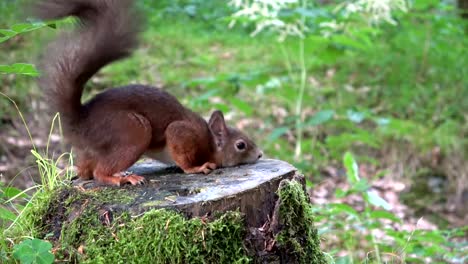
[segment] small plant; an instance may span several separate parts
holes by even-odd
[[[36,213],[40,213],[45,206],[43,203],[59,186],[63,185],[66,180],[70,179],[72,174],[69,168],[64,171],[58,168],[59,164],[63,158],[68,157],[71,165],[72,163],[71,154],[67,153],[60,155],[58,159],[47,158],[47,156],[39,154],[36,150],[30,150],[36,158],[42,182],[22,191],[12,187],[4,187],[0,186],[0,202],[2,202],[0,209],[0,219],[3,219],[5,224],[10,224],[0,229],[2,233],[0,236],[10,242],[4,242],[0,244],[1,250],[5,254],[4,259],[7,260],[11,246],[15,241],[24,236],[33,237],[37,234],[32,221]],[[44,264],[53,262],[54,258],[53,254],[49,252],[52,246],[48,241],[33,238],[25,240],[20,243],[15,245],[13,249],[13,257],[23,263],[40,263]],[[34,194],[30,197],[27,192],[34,190]],[[10,210],[2,206],[9,205]],[[22,201],[18,201],[20,197]],[[23,206],[24,200],[26,202]]]
[[[22,191],[16,188],[8,186],[4,186],[0,182],[0,219],[3,226],[0,227],[2,241],[0,244],[0,260],[5,261],[9,260],[12,245],[22,237],[34,237],[36,232],[31,221],[31,209],[37,210],[45,205],[40,203],[67,180],[71,178],[72,174],[71,168],[73,164],[72,159],[72,155],[68,153],[61,154],[58,158],[49,158],[48,142],[45,154],[40,154],[33,142],[32,136],[25,120],[15,101],[6,95],[0,92],[0,94],[9,100],[15,107],[27,131],[33,146],[31,152],[36,159],[42,182]],[[29,238],[13,246],[13,257],[21,263],[47,264],[54,262],[54,256],[50,251],[52,246],[50,242],[43,240],[33,238]],[[59,165],[65,157],[68,157],[68,165],[65,170],[59,169]],[[54,127],[59,118],[58,113],[52,121],[49,137],[49,141]],[[31,191],[35,191],[32,197],[27,193]]]
[[[304,0],[277,0],[273,1],[253,0],[232,0],[229,4],[238,10],[231,17],[231,27],[238,21],[254,23],[256,27],[251,36],[257,35],[261,31],[270,30],[278,34],[279,44],[282,49],[285,63],[291,83],[295,90],[296,95],[293,105],[295,122],[294,126],[295,134],[295,141],[294,160],[299,163],[303,150],[304,121],[305,117],[303,111],[306,90],[314,88],[308,80],[308,70],[310,66],[306,64],[306,58],[311,56],[306,52],[306,39],[323,36],[338,35],[338,37],[331,39],[330,44],[344,42],[350,38],[340,32],[344,26],[352,21],[353,31],[348,30],[347,34],[363,34],[369,26],[384,21],[394,24],[396,22],[391,18],[394,10],[406,11],[406,0],[381,1],[373,0],[362,0],[355,2],[346,2],[338,7],[335,11],[330,13],[326,8],[320,7],[312,1]],[[298,38],[298,49],[296,54],[288,52],[283,43],[287,37]],[[340,16],[343,21],[338,28],[338,22],[334,19],[327,21],[327,16]],[[351,19],[357,14],[366,23],[360,24]],[[298,65],[294,66],[290,56],[297,56]],[[314,26],[320,22],[321,28]],[[334,31],[323,31],[327,28]],[[307,52],[315,51],[314,47]],[[357,29],[364,28],[363,32]]]
[[[49,264],[54,262],[54,256],[51,252],[52,246],[50,242],[38,239],[27,239],[14,246],[13,255],[15,259],[19,260],[21,264]]]
[[[346,152],[343,159],[343,164],[346,169],[347,181],[351,187],[345,191],[337,189],[335,195],[340,198],[352,196],[361,198],[364,204],[363,209],[358,210],[346,204],[340,203],[330,204],[323,208],[316,207],[317,221],[325,220],[322,226],[318,225],[320,233],[327,239],[328,235],[338,236],[341,243],[337,248],[346,248],[347,255],[335,261],[341,263],[352,263],[363,258],[362,253],[367,251],[365,258],[367,263],[418,263],[428,258],[437,263],[449,261],[456,263],[464,263],[459,261],[465,259],[463,255],[463,243],[458,243],[452,240],[457,237],[462,237],[467,228],[454,229],[450,231],[436,230],[423,230],[417,229],[408,231],[395,228],[403,223],[402,219],[391,212],[390,204],[373,191],[367,180],[360,177],[358,166],[352,153]],[[329,247],[332,256],[335,249]]]

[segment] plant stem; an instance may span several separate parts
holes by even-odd
[[[12,103],[17,111],[23,124],[24,124],[26,130],[32,145],[33,149],[36,150],[36,146],[35,146],[33,138],[25,119],[23,115],[15,101],[10,97],[4,93],[0,91],[0,95],[4,97]]]
[[[380,255],[380,250],[375,237],[373,233],[372,235],[372,230],[370,230],[370,234],[372,239],[372,243],[374,248],[375,256],[376,254],[377,263],[382,263],[382,261]],[[365,208],[366,214],[367,220],[371,219],[369,211],[371,211],[370,210],[369,206],[366,201],[366,210]]]
[[[430,48],[432,34],[430,25],[426,21],[426,31],[424,45],[423,49],[422,58],[418,73],[417,74],[416,80],[418,81],[422,81],[421,78],[426,68],[427,58]]]
[[[299,92],[296,103],[295,116],[296,114],[296,137],[295,156],[295,160],[298,161],[302,153],[302,142],[303,130],[302,109],[303,99],[305,90],[307,75],[307,71],[305,63],[304,38],[300,36],[299,43],[299,57],[301,73],[300,77],[300,81]],[[303,14],[301,17],[301,23],[302,31],[306,30],[305,29],[305,18]],[[302,7],[306,9],[307,0],[302,0]]]
[[[295,77],[293,72],[293,68],[291,62],[288,51],[287,51],[283,42],[280,42],[279,46],[280,46],[281,51],[285,61],[285,65],[287,69],[288,74],[288,78],[289,76],[291,82],[294,82],[296,78]]]

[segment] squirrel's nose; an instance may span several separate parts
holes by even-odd
[[[263,152],[261,150],[260,153],[258,155],[258,159],[259,159],[263,156]]]

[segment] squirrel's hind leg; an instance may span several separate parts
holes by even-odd
[[[93,171],[93,177],[98,182],[109,185],[122,185],[128,183],[134,185],[145,183],[145,178],[134,174],[126,176],[113,176],[125,170],[136,162],[147,149],[151,141],[151,126],[148,120],[141,115],[134,113],[128,113],[121,117],[118,124],[114,124],[109,128],[115,131],[111,133],[117,137],[113,139],[113,146],[107,152],[103,152],[101,156],[96,159],[96,165]]]
[[[78,155],[77,169],[77,173],[79,177],[83,180],[89,180],[93,179],[93,172],[96,165],[95,160],[88,155],[82,154],[82,153]]]

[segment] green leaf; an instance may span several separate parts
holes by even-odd
[[[32,24],[24,23],[16,24],[12,26],[11,25],[11,29],[0,29],[0,43],[5,41],[21,33],[28,32],[48,25],[42,22],[38,22],[40,23],[30,23]]]
[[[11,30],[0,29],[0,43],[5,41],[15,36],[16,34],[17,33]]]
[[[332,119],[334,115],[335,112],[332,110],[324,110],[317,112],[315,115],[306,122],[307,125],[316,126],[324,123]]]
[[[386,121],[385,125],[378,127],[385,134],[392,135],[390,136],[398,138],[402,137],[406,137],[410,135],[418,135],[418,134],[422,135],[428,133],[427,129],[423,126],[413,121],[409,120],[404,120],[392,118]]]
[[[337,44],[345,46],[352,48],[358,49],[364,51],[366,50],[367,46],[362,43],[361,41],[353,39],[345,35],[335,35],[332,37],[332,41]]]
[[[12,36],[16,35],[16,32],[12,30],[8,29],[0,29],[0,34],[3,36],[1,37],[6,36]]]
[[[27,197],[26,193],[25,193],[18,189],[13,187],[4,187],[2,191],[4,197],[9,198],[11,198],[15,196],[19,195],[19,197]]]
[[[278,127],[280,128],[275,128],[268,137],[268,141],[272,141],[276,140],[283,135],[289,131],[289,127]]]
[[[198,102],[202,101],[206,101],[212,97],[213,97],[220,91],[217,89],[211,89],[206,92],[197,96],[197,97],[192,100]]]
[[[16,215],[14,213],[7,209],[2,207],[0,207],[0,219],[3,219],[13,221],[16,219]]]
[[[32,76],[39,76],[39,74],[34,65],[30,64],[22,63],[14,63],[16,64],[8,65],[0,65],[0,73],[7,73],[20,74]]]
[[[386,229],[385,231],[386,235],[390,236],[391,237],[400,245],[404,245],[408,243],[408,236],[409,236],[406,232],[402,231],[395,231],[392,229]]]
[[[33,25],[24,23],[20,23],[22,24],[16,24],[12,26],[11,27],[12,30],[18,33],[26,32],[32,29],[32,28],[36,28]]]
[[[401,219],[394,215],[394,214],[387,211],[379,210],[375,210],[370,213],[370,217],[376,219],[386,219],[391,221],[400,223],[402,222]]]
[[[214,83],[218,80],[213,77],[206,77],[204,78],[198,78],[187,81],[188,82],[183,83],[184,86],[196,86],[210,84]]]
[[[27,239],[18,244],[14,246],[13,257],[21,262],[21,264],[48,264],[53,263],[54,259],[54,255],[50,251],[52,247],[50,242],[38,239]]]
[[[435,232],[423,232],[417,235],[414,239],[418,240],[418,241],[435,243],[437,244],[441,244],[445,242],[445,237],[440,234],[434,231]]]
[[[344,256],[336,258],[335,263],[336,264],[350,264],[354,263],[352,257],[349,255],[345,255],[347,256]]]
[[[359,218],[359,214],[355,209],[350,206],[346,204],[331,204],[332,207],[334,211],[339,213],[342,212],[343,212],[356,218]]]
[[[414,9],[417,10],[426,10],[430,8],[437,7],[437,6],[440,2],[437,0],[426,0],[424,1],[414,1],[412,4]]]
[[[385,209],[386,210],[390,210],[392,207],[389,203],[379,196],[378,194],[373,191],[368,191],[364,197],[367,202],[375,206],[381,207]]]
[[[373,134],[368,131],[363,130],[359,130],[353,133],[342,133],[338,135],[332,135],[327,137],[326,142],[330,147],[342,147],[340,148],[352,146],[355,143],[359,142],[367,145],[371,147],[378,148],[380,144],[380,139]]]
[[[360,179],[359,181],[352,184],[352,190],[354,191],[363,192],[367,191],[370,187],[367,180],[365,179]]]
[[[223,103],[216,103],[212,105],[218,110],[222,111],[224,113],[228,112],[230,109],[231,108],[227,105]]]
[[[348,181],[352,184],[356,183],[356,182],[360,181],[359,173],[358,170],[358,166],[353,156],[350,152],[346,152],[344,156],[344,165],[346,169]]]
[[[348,195],[349,193],[349,191],[345,191],[341,189],[336,189],[335,192],[335,196],[338,198],[342,198]]]
[[[248,116],[250,116],[253,112],[253,108],[246,102],[236,98],[232,98],[231,101],[232,104],[237,108],[243,112]]]

